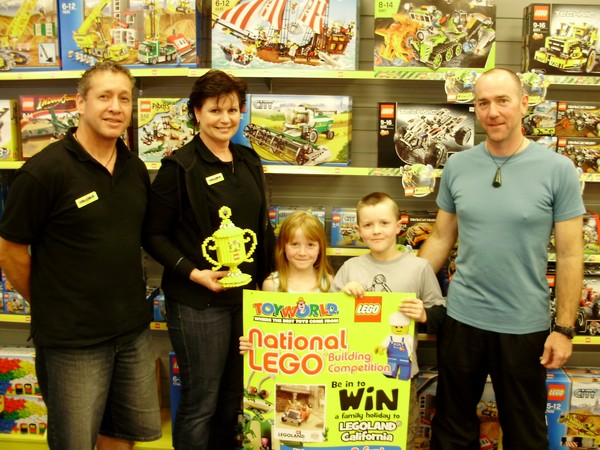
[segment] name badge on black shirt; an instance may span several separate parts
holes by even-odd
[[[93,191],[75,200],[75,202],[78,208],[81,208],[85,206],[98,200],[99,198],[96,192],[94,191]]]
[[[213,175],[212,175],[205,178],[206,181],[209,186],[220,182],[224,181],[224,177],[222,173],[218,173]]]

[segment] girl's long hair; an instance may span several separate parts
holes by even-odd
[[[287,217],[282,224],[280,229],[279,236],[275,253],[275,263],[279,276],[279,291],[283,292],[287,292],[288,288],[289,264],[285,254],[285,247],[288,242],[293,239],[298,229],[301,229],[308,240],[318,242],[319,246],[319,255],[314,265],[317,272],[317,285],[322,292],[328,292],[333,274],[333,270],[330,262],[326,254],[327,244],[325,229],[322,223],[314,216],[311,213],[303,211],[296,211]]]

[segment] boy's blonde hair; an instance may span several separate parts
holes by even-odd
[[[396,220],[400,220],[400,213],[399,208],[397,204],[388,194],[381,192],[374,192],[367,195],[360,200],[357,205],[357,224],[360,225],[360,213],[361,209],[367,206],[374,206],[379,204],[384,203],[388,204],[391,208],[396,219]]]
[[[319,255],[313,267],[317,270],[317,277],[319,289],[323,292],[328,292],[330,287],[330,280],[333,275],[333,270],[329,260],[326,254],[327,244],[325,229],[321,222],[313,214],[303,211],[296,211],[285,219],[280,229],[279,236],[275,253],[275,263],[279,276],[279,291],[283,292],[287,292],[288,286],[289,264],[285,254],[285,247],[288,242],[293,239],[298,229],[302,230],[306,239],[318,242],[319,246]]]

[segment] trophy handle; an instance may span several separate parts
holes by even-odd
[[[214,246],[215,239],[211,236],[207,238],[206,238],[203,243],[201,247],[202,253],[205,258],[206,259],[212,264],[216,267],[212,267],[212,270],[215,271],[219,270],[222,266],[222,265],[213,259],[211,258],[206,249],[206,248],[211,241],[213,242],[213,247],[208,250],[215,250],[217,246]]]
[[[257,240],[256,235],[252,230],[248,229],[244,229],[242,233],[248,233],[249,235],[245,240],[245,242],[252,240],[252,244],[250,248],[246,253],[246,261],[249,262],[254,262],[253,258],[249,258],[254,252],[257,245]]]

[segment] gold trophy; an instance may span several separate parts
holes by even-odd
[[[242,229],[234,225],[229,218],[231,215],[231,209],[226,206],[222,206],[219,210],[219,216],[222,220],[220,227],[213,235],[205,239],[201,248],[203,255],[210,263],[216,265],[211,269],[216,272],[223,266],[229,267],[229,271],[227,275],[219,280],[223,287],[229,288],[243,286],[247,284],[251,281],[251,276],[247,274],[242,273],[238,266],[244,262],[253,262],[251,256],[256,248],[257,242],[256,234],[251,229]],[[217,261],[211,258],[207,251],[207,247],[209,251],[216,250]],[[252,241],[250,248],[246,253],[245,243]],[[244,237],[247,232],[248,236]],[[213,245],[209,245],[212,241]]]

